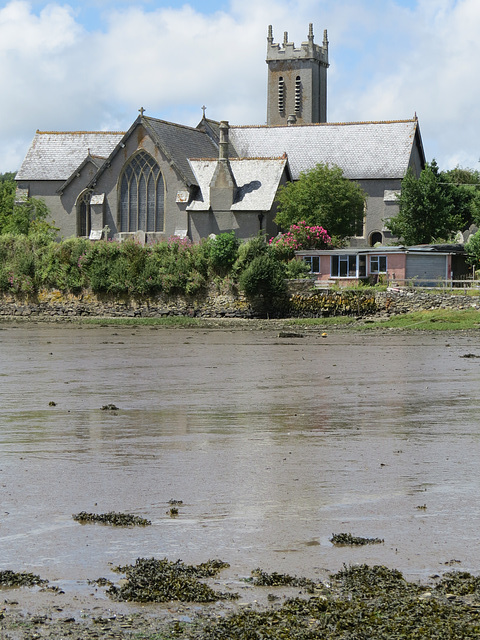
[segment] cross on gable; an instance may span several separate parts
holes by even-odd
[[[145,111],[145,110],[142,106],[138,111],[140,112],[141,116],[143,116],[143,115]]]
[[[205,112],[207,107],[204,105],[200,108],[202,108],[203,115],[203,119],[205,119]]]

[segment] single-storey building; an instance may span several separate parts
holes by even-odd
[[[320,286],[334,283],[343,286],[364,282],[398,284],[402,285],[406,283],[416,286],[440,286],[466,276],[467,271],[463,245],[446,245],[392,246],[380,246],[369,248],[349,248],[325,250],[304,250],[296,252],[296,257],[307,262],[310,266],[310,271],[316,283]]]

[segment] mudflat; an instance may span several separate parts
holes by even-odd
[[[407,580],[423,585],[453,569],[479,574],[480,554],[477,542],[480,511],[477,500],[480,445],[478,434],[480,363],[480,343],[476,333],[370,333],[290,328],[276,323],[213,323],[211,328],[168,329],[160,327],[100,326],[9,321],[0,325],[0,541],[3,555],[0,570],[31,572],[48,581],[44,586],[3,589],[3,629],[9,638],[60,637],[69,629],[69,637],[103,637],[141,633],[152,636],[160,620],[187,622],[203,614],[224,615],[245,606],[268,607],[270,590],[254,586],[250,579],[254,569],[302,576],[323,585],[345,565],[380,565],[401,571]],[[112,569],[151,557],[195,565],[217,557],[230,564],[208,583],[218,590],[239,593],[239,600],[206,605],[174,602],[166,604],[112,601],[99,577],[118,585],[123,576]],[[118,527],[100,523],[82,523],[72,517],[79,513],[125,512],[152,522],[149,526]],[[383,540],[381,544],[336,547],[330,539],[339,532]],[[302,588],[286,587],[275,597],[298,594]],[[171,513],[173,499],[178,513]]]

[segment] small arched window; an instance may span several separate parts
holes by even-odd
[[[90,201],[92,193],[91,190],[85,190],[78,197],[76,206],[77,210],[77,237],[85,237],[89,236],[91,229],[91,208]]]
[[[125,232],[133,232],[141,230],[147,232],[163,232],[164,210],[164,181],[158,163],[146,151],[141,151],[133,156],[125,167],[120,179],[120,231]]]

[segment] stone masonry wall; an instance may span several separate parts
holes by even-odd
[[[170,316],[248,318],[259,317],[257,313],[242,294],[213,292],[192,298],[178,297],[163,298],[159,296],[144,298],[94,294],[87,290],[79,294],[66,294],[56,290],[43,290],[36,294],[26,295],[0,292],[0,316],[67,317],[161,317]],[[290,289],[292,310],[288,315],[299,317],[320,317],[324,315],[352,315],[393,314],[432,309],[455,309],[480,308],[480,292],[476,295],[454,295],[447,293],[411,290],[354,292],[347,298],[343,291],[312,291],[308,283],[298,283]]]

